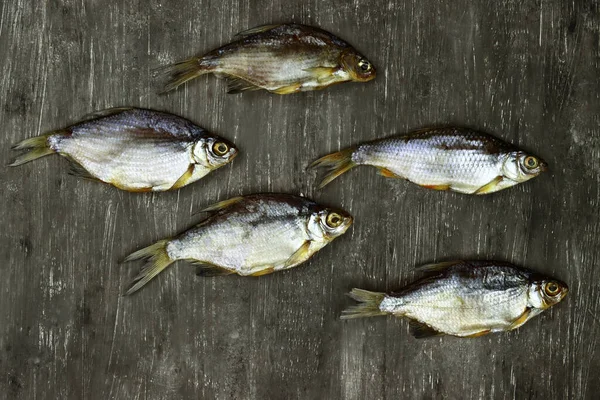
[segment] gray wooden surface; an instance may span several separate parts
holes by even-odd
[[[5,166],[13,156],[10,144],[74,122],[91,111],[116,106],[141,106],[177,113],[235,142],[243,152],[232,164],[175,193],[132,194],[67,175],[67,163],[55,155],[18,168],[0,168],[0,398],[17,399],[472,399],[486,398],[595,399],[600,389],[599,247],[600,149],[600,22],[598,1],[520,0],[260,1],[189,0],[183,1],[59,1],[7,0],[0,3],[0,94],[1,162]],[[353,229],[300,268],[255,279],[237,277],[197,278],[192,267],[177,263],[135,296],[120,296],[142,263],[119,264],[129,252],[183,230],[203,218],[192,214],[208,204],[236,195],[262,191],[301,193],[327,204],[343,206],[357,217]],[[411,338],[405,320],[379,318],[341,322],[337,316],[351,301],[343,295],[352,287],[391,291],[412,280],[414,264],[456,258],[503,258],[562,279],[572,288],[565,302],[516,331],[469,340],[444,337],[421,341]],[[316,190],[315,175],[304,170],[314,158],[356,142],[436,124],[456,124],[483,129],[532,151],[549,161],[551,172],[515,188],[482,198],[425,190],[405,182],[384,179],[368,168],[355,169],[322,191]],[[236,32],[263,23],[294,21],[322,27],[351,42],[378,67],[378,78],[367,84],[344,84],[324,91],[283,97],[261,92],[227,96],[223,82],[205,76],[168,95],[158,97],[151,69],[227,43]]]

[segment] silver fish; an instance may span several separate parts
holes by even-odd
[[[392,178],[402,178],[427,188],[439,190],[449,190],[461,193],[478,195],[492,193],[526,181],[547,170],[546,162],[490,135],[469,129],[455,128],[449,127],[423,130],[404,135],[372,141],[325,156],[314,162],[311,166],[329,168],[330,172],[323,180],[319,187],[325,186],[340,175],[357,165],[369,165],[377,167],[381,175]]]
[[[346,232],[354,219],[345,211],[328,208],[302,197],[284,194],[259,194],[233,198],[216,204],[203,210],[214,214],[193,228],[172,239],[162,240],[150,246],[135,252],[127,257],[125,261],[150,258],[145,267],[134,280],[127,294],[137,291],[159,273],[177,260],[187,260],[199,265],[197,274],[201,276],[216,276],[234,274],[245,276],[259,276],[294,267],[306,261],[318,251],[334,239]]]
[[[27,139],[15,145],[13,149],[18,150],[25,149],[29,151],[20,156],[10,165],[17,166],[47,155],[57,153],[72,161],[72,174],[105,182],[124,190],[137,192],[150,191],[164,191],[179,188],[196,181],[215,169],[227,164],[237,155],[238,151],[234,145],[224,139],[210,133],[186,119],[167,113],[143,109],[128,108],[108,109],[91,115],[92,119],[40,136]]]
[[[264,89],[276,94],[285,94],[322,89],[334,84],[351,81],[366,82],[375,78],[376,72],[372,64],[349,44],[328,32],[317,28],[295,24],[281,24],[260,26],[238,34],[235,41],[211,52],[162,68],[163,73],[170,76],[170,80],[165,87],[165,91],[173,90],[185,82],[201,75],[212,73],[219,77],[227,79],[229,93],[236,93],[248,90]]]
[[[346,319],[390,314],[411,319],[411,333],[418,338],[445,334],[461,337],[477,337],[493,332],[509,331],[519,327],[538,314],[561,301],[568,292],[568,287],[565,283],[504,262],[484,261],[454,261],[420,267],[430,275],[392,294],[378,293],[354,288],[349,296],[361,303],[344,311],[341,318]]]

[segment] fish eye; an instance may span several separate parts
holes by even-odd
[[[529,169],[533,169],[537,168],[539,164],[538,160],[534,157],[533,156],[529,156],[525,158],[524,163],[525,167]]]
[[[545,284],[544,289],[545,294],[551,297],[553,297],[560,293],[561,289],[559,285],[555,282],[549,282]]]
[[[358,67],[364,72],[369,72],[372,68],[371,63],[368,61],[364,59],[361,59],[358,63]]]
[[[212,147],[213,152],[217,155],[219,156],[223,156],[224,155],[229,151],[229,147],[226,143],[222,142],[215,142]]]
[[[332,212],[327,215],[326,222],[327,226],[331,228],[335,228],[340,226],[342,224],[343,220],[342,216],[334,212]]]

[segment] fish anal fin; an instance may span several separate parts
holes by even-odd
[[[234,271],[212,264],[204,262],[195,262],[194,264],[197,266],[196,271],[196,276],[208,277],[223,276],[230,275],[234,273]]]
[[[515,320],[508,329],[509,330],[513,330],[518,328],[528,321],[531,312],[531,308],[526,308],[522,315]]]
[[[381,167],[380,169],[379,167],[379,174],[382,176],[389,178],[402,178],[388,169],[386,168]]]
[[[89,180],[98,181],[102,182],[101,181],[100,179],[92,175],[81,165],[74,160],[73,160],[69,158],[70,163],[70,167],[69,174],[70,175],[82,178]]]
[[[423,187],[429,189],[438,190],[443,191],[450,190],[450,185],[448,184],[439,184],[437,185],[420,185]]]
[[[257,277],[270,274],[274,272],[275,270],[273,266],[269,266],[269,267],[264,268],[257,271],[251,274],[250,275],[250,276]]]
[[[240,38],[241,38],[245,37],[259,33],[265,32],[275,28],[281,25],[282,24],[266,24],[249,29],[239,32],[234,36]]]
[[[181,188],[182,187],[187,185],[193,175],[195,167],[195,165],[194,164],[190,164],[187,170],[181,176],[173,185],[171,188],[172,190]]]
[[[440,332],[426,324],[416,320],[411,319],[409,322],[409,330],[411,335],[418,339],[444,335],[444,333]]]
[[[298,92],[302,86],[302,83],[294,83],[294,84],[286,86],[284,86],[274,90],[269,90],[273,93],[280,94],[290,94]]]
[[[463,263],[463,260],[451,260],[453,261],[448,261],[436,263],[431,263],[419,266],[415,268],[418,271],[424,273],[433,273],[440,272],[452,266]]]
[[[498,190],[498,186],[501,181],[503,180],[503,176],[498,176],[485,185],[481,187],[474,192],[474,194],[479,195],[492,193]]]
[[[263,89],[250,82],[238,77],[228,75],[224,77],[226,81],[227,87],[227,93],[231,94],[235,94],[240,93],[246,91],[251,91]]]
[[[237,203],[243,199],[243,197],[242,196],[239,196],[219,202],[215,203],[201,210],[200,212],[214,212],[222,210],[229,207],[230,206]]]
[[[491,331],[490,329],[486,329],[481,331],[480,331],[470,335],[464,336],[466,338],[475,338],[487,335],[487,334],[491,333]]]
[[[312,242],[307,240],[303,244],[284,264],[283,268],[285,269],[290,268],[303,262],[304,262],[310,258],[311,254],[309,251],[311,243]]]

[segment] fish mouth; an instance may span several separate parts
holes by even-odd
[[[548,163],[547,163],[543,160],[539,162],[540,173],[541,172],[545,172],[549,170]]]

